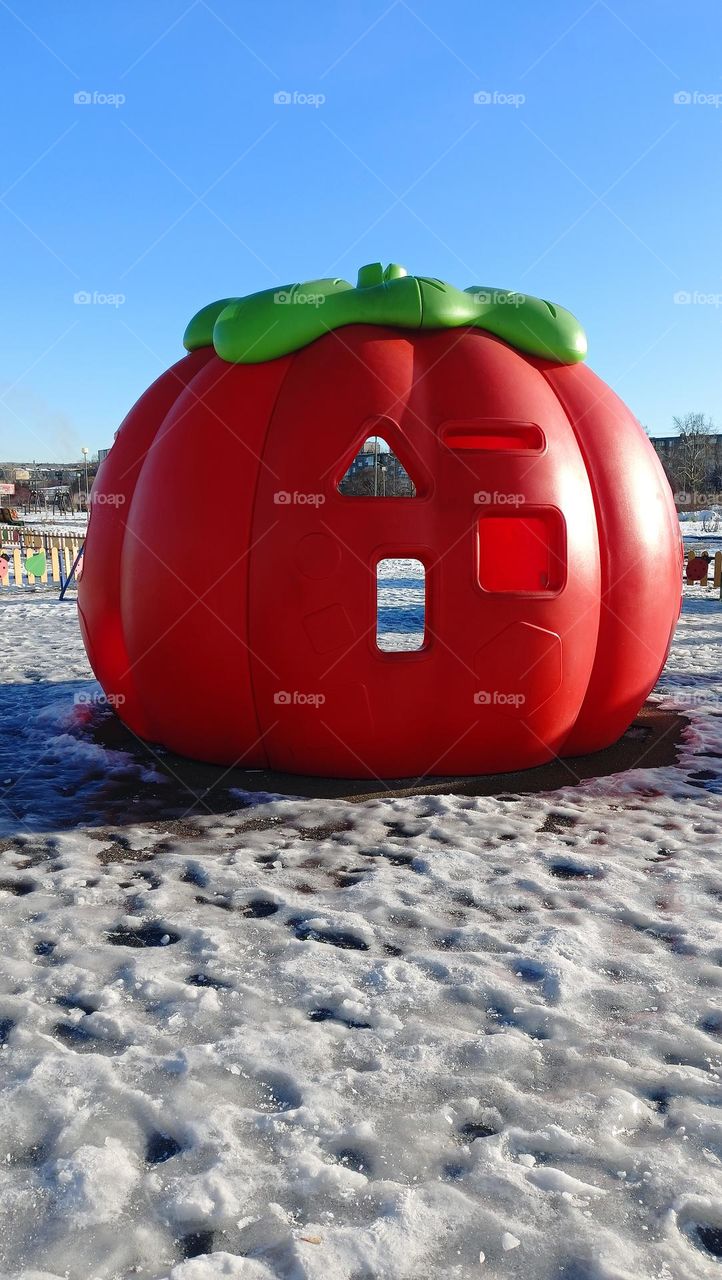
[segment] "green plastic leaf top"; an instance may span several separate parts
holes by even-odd
[[[349,324],[381,325],[405,330],[437,330],[469,326],[491,333],[521,351],[562,364],[575,364],[587,356],[586,333],[571,312],[559,306],[527,294],[474,285],[462,291],[438,279],[411,276],[400,265],[373,263],[360,268],[356,287],[343,279],[320,279],[263,291],[239,298],[225,298],[207,305],[192,318],[184,334],[184,345],[189,351],[212,346],[221,358],[232,363],[260,363],[294,352],[330,332]]]

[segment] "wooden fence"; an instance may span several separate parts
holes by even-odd
[[[83,545],[83,536],[77,532],[62,534],[29,526],[0,525],[0,588],[35,586],[39,584],[63,586]],[[41,571],[33,573],[28,570],[28,563]],[[82,559],[76,570],[76,578],[82,570]],[[34,558],[41,555],[44,562],[43,566]]]

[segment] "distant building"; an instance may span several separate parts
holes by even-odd
[[[110,452],[109,447],[104,449],[99,449],[97,452],[97,457],[98,463],[103,462]]]
[[[352,462],[339,485],[339,491],[346,496],[375,496],[382,497],[415,496],[415,488],[409,475],[399,460],[387,447],[383,447],[373,438],[369,438]]]
[[[695,499],[700,500],[702,505],[712,505],[722,501],[722,433],[688,437],[678,435],[662,437],[651,437],[650,441],[661,461],[680,508],[700,505]]]

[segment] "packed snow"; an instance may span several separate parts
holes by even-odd
[[[693,546],[701,540],[705,547],[710,543],[709,550],[722,549],[722,509],[716,508],[708,508],[679,514],[680,526],[685,545]]]
[[[44,529],[56,528],[60,532],[87,532],[88,516],[85,511],[63,512],[53,512],[51,506],[44,510],[27,512],[21,515],[23,523],[32,527],[40,526]]]
[[[3,736],[0,745],[0,901],[4,928],[0,975],[0,1161],[0,1272],[27,1280],[221,1280],[471,1280],[695,1280],[722,1275],[722,875],[720,825],[722,782],[722,604],[710,590],[689,588],[673,652],[656,694],[690,718],[677,766],[638,769],[540,795],[381,797],[362,803],[231,794],[221,774],[212,792],[188,793],[179,817],[176,803],[184,785],[169,776],[156,749],[118,750],[81,645],[74,606],[40,590],[3,597]]]

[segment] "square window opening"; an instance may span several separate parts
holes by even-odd
[[[556,508],[523,508],[513,514],[490,512],[481,517],[478,524],[478,576],[480,586],[487,592],[522,594],[555,594],[561,590],[566,580],[566,541],[563,517]]]

